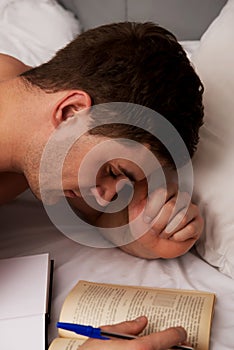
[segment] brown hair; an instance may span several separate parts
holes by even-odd
[[[166,118],[177,130],[187,147],[191,157],[195,152],[198,141],[198,133],[203,117],[203,108],[202,101],[203,87],[183,49],[176,39],[174,35],[167,30],[151,22],[142,23],[124,22],[101,26],[87,31],[83,33],[61,50],[48,62],[30,70],[22,74],[22,78],[27,82],[49,92],[54,92],[64,90],[81,89],[89,94],[94,105],[107,102],[128,102],[145,106],[158,112]],[[97,127],[89,132],[93,134],[98,134],[110,137],[128,137],[144,143],[144,131],[119,125],[114,127],[110,124]],[[156,148],[159,156],[168,158],[168,163],[172,162],[165,149],[155,138],[150,141]]]

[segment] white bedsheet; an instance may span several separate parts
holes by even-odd
[[[215,292],[217,296],[211,336],[211,350],[233,350],[234,310],[234,281],[207,264],[191,252],[177,259],[148,261],[143,259],[136,258],[126,254],[117,248],[105,249],[91,248],[77,244],[64,236],[50,222],[41,204],[28,193],[12,203],[0,208],[1,235],[0,258],[46,252],[50,252],[51,257],[55,260],[54,282],[53,289],[51,321],[49,328],[49,339],[53,339],[57,333],[55,324],[58,319],[60,310],[65,297],[71,288],[76,284],[79,279],[86,279],[92,281],[118,283],[124,284],[178,288],[198,289]]]

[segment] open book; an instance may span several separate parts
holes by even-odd
[[[188,336],[188,340],[196,350],[209,350],[210,331],[215,299],[215,294],[211,293],[191,290],[169,289],[128,286],[96,283],[85,281],[79,281],[66,298],[62,308],[59,322],[77,323],[97,327],[101,325],[118,323],[122,321],[134,319],[138,316],[145,315],[149,321],[147,327],[141,335],[145,335],[173,326],[182,326],[187,330]],[[71,332],[59,329],[59,337],[54,340],[51,344],[48,350],[77,350],[86,338]]]
[[[4,259],[0,259],[0,349],[5,350],[13,350],[17,349],[32,350],[44,350],[48,348],[47,341],[47,329],[49,305],[51,266],[48,253],[37,255]]]

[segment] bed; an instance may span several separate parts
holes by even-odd
[[[0,258],[48,252],[55,262],[51,318],[49,329],[49,341],[56,337],[57,331],[55,326],[61,307],[66,295],[79,279],[101,282],[188,289],[197,289],[215,292],[217,299],[211,333],[210,350],[233,350],[234,312],[234,222],[233,205],[234,191],[231,177],[234,171],[233,152],[234,129],[233,107],[234,75],[233,71],[234,53],[234,0],[225,1],[219,0],[181,0],[175,1],[145,0],[144,4],[139,0],[105,0],[61,0],[60,4],[53,0],[27,0],[13,1],[3,0],[0,6],[0,51],[16,56],[27,64],[34,66],[48,60],[55,52],[83,30],[104,23],[125,20],[151,20],[166,26],[175,33],[187,52],[193,64],[200,75],[205,87],[204,103],[205,107],[205,123],[201,131],[201,138],[197,154],[194,159],[194,198],[199,204],[205,219],[205,228],[201,238],[194,249],[180,258],[167,260],[145,260],[128,255],[117,248],[99,249],[79,244],[67,238],[50,221],[42,205],[27,191],[13,202],[0,208],[0,225],[1,235]]]

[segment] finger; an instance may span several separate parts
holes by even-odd
[[[171,185],[166,188],[161,187],[150,194],[145,208],[144,215],[144,220],[146,223],[150,223],[159,213],[163,206],[171,197],[175,196],[177,188],[176,185]]]
[[[183,227],[185,226],[187,222],[187,218],[184,218],[186,213],[186,210],[182,210],[178,213],[175,213],[176,199],[176,197],[172,197],[171,199],[166,202],[159,213],[156,217],[151,223],[151,230],[158,234],[160,238],[168,239],[172,236],[175,231],[176,233],[175,226],[176,224],[176,226],[183,220],[182,228]],[[175,230],[171,232],[167,230],[168,226],[171,226]],[[190,221],[193,217],[191,215]],[[172,222],[172,224],[169,223]]]
[[[185,342],[187,337],[186,331],[181,327],[173,327],[160,332],[150,334],[149,336],[139,337],[140,338],[131,342],[142,342],[144,346],[141,347],[148,350],[166,350],[172,347],[172,346],[180,344]]]
[[[125,348],[129,350],[136,350],[133,343],[132,345],[132,340],[116,340],[118,339],[112,340],[104,341],[96,339],[89,339],[79,348],[86,350],[96,350],[100,349],[105,350],[119,350]],[[112,325],[103,326],[100,328],[104,331],[129,334],[137,335],[144,329],[147,324],[148,320],[145,316],[141,316],[136,319],[131,321],[127,321]]]
[[[196,239],[197,236],[196,231],[197,233],[196,227],[194,223],[195,222],[191,222],[184,228],[173,235],[170,239],[174,241],[180,242],[189,240],[190,239]]]
[[[196,211],[195,213],[193,210],[189,210],[183,209],[175,215],[165,229],[165,235],[168,235],[168,237],[172,236],[175,233],[184,228],[187,224],[193,220],[196,215],[197,217],[198,212]]]
[[[158,234],[160,238],[166,238],[170,237],[171,234],[165,234],[164,231],[169,223],[169,221],[173,214],[172,215],[175,205],[176,198],[174,197],[168,201],[163,207],[160,211],[159,213],[151,223],[151,230],[157,234]]]
[[[161,238],[165,238],[167,239],[171,237],[178,232],[184,228],[198,216],[199,212],[197,207],[195,206],[190,206],[189,210],[183,209],[175,215],[169,223],[165,228],[164,232],[160,235]],[[191,239],[192,236],[187,237]]]
[[[114,332],[121,333],[131,334],[136,335],[140,333],[146,326],[148,321],[146,317],[144,316],[140,316],[142,317],[139,317],[134,320],[122,322],[114,325],[111,325],[101,326],[101,329],[104,331]]]
[[[176,232],[186,226],[188,222],[192,221],[195,216],[198,215],[198,211],[197,206],[193,205],[190,201],[189,195],[185,192],[180,193],[180,198],[179,203],[175,196],[168,200],[163,207],[158,216],[154,219],[152,229],[156,232],[160,232],[160,238],[168,239]],[[188,203],[190,203],[188,211],[187,209]]]
[[[190,222],[182,229],[176,232],[170,239],[178,242],[185,241],[191,239],[197,240],[201,235],[203,228],[204,225],[203,220],[201,216],[198,216]]]
[[[79,348],[79,350],[118,350],[122,349],[131,350],[135,350],[133,344],[131,344],[132,340],[110,340],[106,341],[106,340],[93,339],[89,339],[83,343]]]
[[[140,337],[136,339],[132,340],[111,340],[105,341],[94,339],[90,339],[85,342],[79,349],[90,350],[100,350],[98,349],[107,350],[118,350],[122,349],[131,350],[167,350],[173,346],[185,342],[187,337],[186,332],[182,327],[173,327],[161,332],[153,333],[148,336]]]

